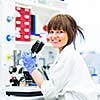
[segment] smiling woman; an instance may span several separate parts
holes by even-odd
[[[79,27],[74,19],[74,18],[67,14],[59,14],[52,17],[48,24],[48,38],[50,42],[53,46],[59,50],[58,58],[57,58],[52,66],[50,66],[49,71],[49,80],[45,80],[38,72],[35,67],[36,61],[36,57],[34,57],[33,59],[31,50],[25,51],[24,52],[22,56],[24,65],[30,73],[32,76],[34,80],[41,89],[41,91],[45,99],[46,100],[86,100],[96,100],[96,94],[92,94],[95,92],[95,86],[92,79],[91,78],[88,68],[85,63],[82,56],[73,48],[73,43],[75,48],[75,43],[76,35],[79,33],[84,39],[84,36],[82,32],[80,27]]]

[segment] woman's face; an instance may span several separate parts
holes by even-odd
[[[54,47],[59,49],[60,52],[65,44],[66,45],[68,41],[68,36],[66,32],[62,30],[50,30],[48,34],[48,38],[50,42],[53,46]]]

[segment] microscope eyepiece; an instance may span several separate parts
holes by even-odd
[[[35,43],[35,45],[34,43],[31,49],[32,53],[35,53],[33,52],[37,53],[41,50],[44,45],[44,43],[39,41],[38,39]]]

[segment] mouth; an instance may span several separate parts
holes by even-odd
[[[57,44],[61,42],[61,40],[52,40],[53,45],[54,44]]]

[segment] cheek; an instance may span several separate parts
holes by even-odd
[[[63,42],[67,43],[68,41],[68,36],[65,34],[61,34],[60,37]]]
[[[69,37],[65,34],[60,34],[59,36],[60,38],[65,40],[66,39]]]

